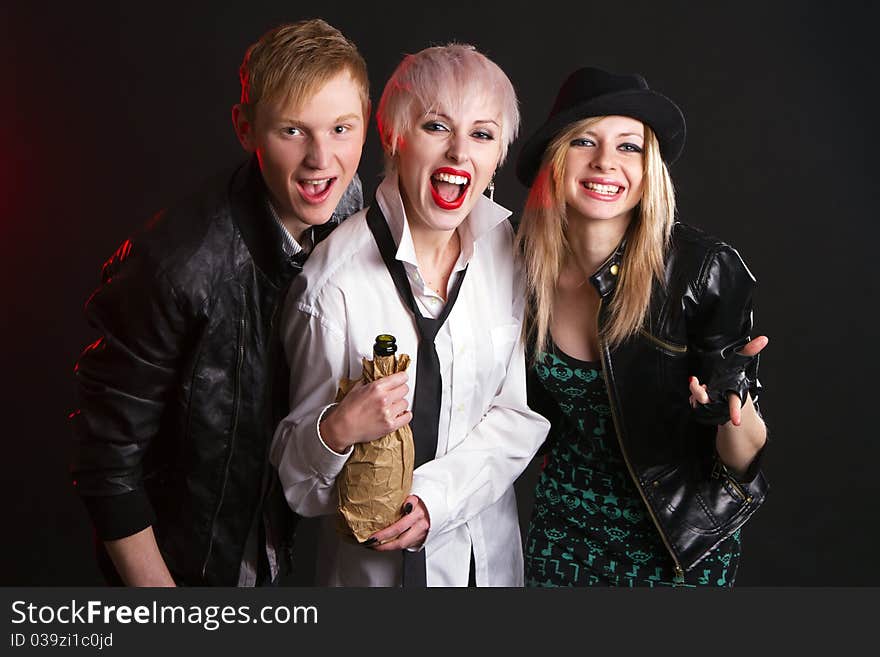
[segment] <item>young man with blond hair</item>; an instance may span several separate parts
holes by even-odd
[[[76,441],[72,469],[75,485],[92,518],[99,541],[99,561],[109,582],[143,586],[204,585],[260,585],[275,582],[289,559],[294,520],[266,457],[275,424],[285,413],[288,381],[277,331],[278,306],[309,252],[339,221],[363,207],[361,188],[356,175],[369,115],[369,88],[366,66],[356,47],[337,30],[319,19],[280,26],[268,32],[249,48],[240,69],[242,95],[232,112],[235,131],[250,160],[233,171],[216,178],[189,199],[161,213],[129,239],[104,265],[101,285],[86,304],[86,316],[102,336],[82,353],[75,369],[79,408],[71,415]]]

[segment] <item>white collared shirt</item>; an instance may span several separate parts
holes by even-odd
[[[459,229],[461,254],[454,271],[469,267],[457,301],[435,340],[443,384],[436,458],[414,470],[412,492],[424,502],[432,523],[425,544],[428,586],[466,586],[472,548],[477,586],[522,586],[522,549],[513,483],[529,463],[547,433],[550,423],[527,407],[523,347],[520,339],[524,294],[523,281],[515,266],[509,212],[482,195]],[[335,479],[351,452],[339,454],[325,446],[318,432],[319,417],[334,399],[340,377],[359,378],[362,357],[371,358],[374,338],[388,332],[397,338],[398,352],[417,359],[418,336],[413,318],[400,299],[362,212],[351,217],[315,250],[289,292],[284,306],[281,333],[291,370],[290,413],[275,431],[270,458],[278,469],[289,505],[303,516],[323,516],[318,583],[324,585],[363,586],[395,586],[400,584],[401,553],[378,552],[340,540],[335,533],[337,497]],[[414,296],[425,315],[438,316],[444,301],[422,281],[395,176],[388,176],[379,187],[376,198],[398,247],[396,257],[404,263]],[[408,403],[412,404],[417,363],[410,364]]]
[[[282,238],[282,248],[285,254],[289,257],[295,256],[305,249],[309,253],[313,247],[313,242],[311,234],[311,229],[304,230],[302,236],[303,244],[296,240],[284,224],[270,199],[266,198],[266,204],[271,216],[281,230]]]

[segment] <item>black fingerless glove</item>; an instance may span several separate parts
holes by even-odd
[[[729,404],[727,397],[728,393],[736,394],[743,404],[749,390],[760,390],[760,385],[756,376],[759,355],[751,356],[743,356],[737,351],[749,342],[749,338],[745,338],[718,351],[700,353],[700,358],[703,372],[708,374],[707,380],[703,381],[706,385],[709,403],[705,404],[698,404],[694,410],[694,418],[702,424],[715,425],[724,424],[730,420]]]

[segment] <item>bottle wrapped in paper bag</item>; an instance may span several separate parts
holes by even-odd
[[[373,534],[398,520],[402,515],[402,504],[411,491],[414,456],[412,432],[408,424],[393,432],[368,443],[355,443],[352,453],[336,480],[338,493],[339,533],[360,542],[364,542]],[[396,357],[396,339],[389,335],[381,335],[376,338],[373,361],[363,358],[362,382],[369,383],[382,377],[406,370],[410,363],[410,357],[405,354]],[[335,401],[339,402],[359,379],[342,379]]]

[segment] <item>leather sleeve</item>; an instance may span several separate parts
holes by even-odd
[[[733,351],[743,346],[752,338],[753,318],[752,298],[756,280],[736,250],[725,244],[707,259],[697,283],[695,313],[689,324],[689,340],[697,361],[697,375],[702,382],[713,379],[713,369],[718,368],[723,353],[729,360]],[[751,396],[756,410],[760,415],[758,402],[761,386],[758,380],[759,355],[746,360],[740,386]],[[764,451],[763,447],[756,455],[745,474],[739,479],[740,483],[749,484],[759,474]],[[723,407],[722,412],[727,415],[726,400],[722,399],[716,402]]]
[[[756,281],[736,250],[726,244],[721,246],[708,255],[692,293],[692,316],[688,323],[689,342],[698,363],[696,375],[703,381],[710,380],[720,358],[743,346],[750,340],[753,323],[752,310],[752,299]],[[757,378],[759,358],[754,356],[745,366],[745,384],[754,402],[758,401],[760,386]]]
[[[129,240],[124,243],[104,266],[101,285],[86,302],[85,313],[90,324],[100,333],[100,337],[83,351],[74,369],[78,409],[71,414],[74,442],[71,470],[75,487],[85,503],[100,539],[112,540],[133,534],[153,524],[155,516],[143,486],[142,462],[146,449],[159,433],[164,410],[178,376],[179,362],[187,340],[189,313],[183,311],[178,293],[156,263]]]
[[[350,183],[344,192],[331,217],[329,224],[331,228],[337,224],[363,209],[364,205],[362,183],[358,174],[356,172]]]

